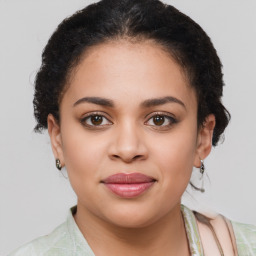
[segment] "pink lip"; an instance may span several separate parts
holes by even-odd
[[[153,185],[156,180],[151,177],[145,175],[140,173],[133,173],[127,174],[123,173],[120,173],[107,177],[102,183],[115,194],[121,197],[126,198],[131,198],[136,197],[143,193],[147,190]]]

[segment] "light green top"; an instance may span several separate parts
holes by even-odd
[[[74,219],[72,213],[76,212],[76,207],[72,207],[69,212],[67,219],[64,223],[58,226],[53,232],[46,236],[40,237],[25,245],[7,256],[95,256],[93,252],[79,229]],[[238,256],[256,256],[256,227],[252,225],[248,225],[232,222],[231,222],[234,230],[238,249]],[[181,210],[183,214],[190,250],[192,256],[203,256],[204,254],[195,217],[192,211],[186,207],[182,205]]]
[[[241,256],[256,256],[256,227],[252,225],[248,225],[234,222],[231,222],[233,227],[236,239],[237,246],[238,250],[238,255]]]

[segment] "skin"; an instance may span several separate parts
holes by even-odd
[[[60,104],[60,124],[58,124],[52,115],[48,115],[48,129],[55,158],[60,159],[62,166],[66,166],[71,184],[78,198],[77,205],[77,212],[74,217],[78,226],[96,255],[181,255],[190,255],[183,221],[180,209],[181,197],[189,182],[193,166],[200,167],[200,159],[205,159],[210,152],[212,136],[216,120],[212,114],[207,117],[204,125],[198,129],[197,122],[197,103],[196,94],[186,78],[180,66],[156,43],[148,41],[133,44],[123,40],[95,46],[90,49],[73,72],[70,82]],[[137,172],[153,177],[156,181],[150,189],[135,198],[121,198],[112,193],[101,181],[111,175],[118,173],[132,173]],[[104,106],[83,101],[74,105],[78,100],[84,97],[99,97],[111,100],[115,106]],[[183,103],[172,102],[153,106],[142,105],[146,100],[167,97],[174,98]],[[100,125],[92,126],[93,119],[87,116],[95,113],[102,116],[103,121]],[[158,114],[164,123],[160,125],[153,118]]]

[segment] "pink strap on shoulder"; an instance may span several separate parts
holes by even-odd
[[[238,253],[236,241],[234,231],[231,223],[225,216],[221,215],[221,216],[223,219],[229,232],[230,238],[232,243],[233,251],[235,256],[238,256]]]

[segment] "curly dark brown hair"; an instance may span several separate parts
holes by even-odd
[[[190,18],[182,13],[172,6],[165,4],[158,0],[104,0],[90,5],[64,20],[58,27],[49,40],[42,54],[42,64],[40,69],[37,74],[35,82],[34,109],[34,114],[37,121],[35,131],[41,131],[47,127],[47,117],[49,113],[53,114],[56,120],[59,121],[59,105],[71,72],[79,63],[79,59],[86,50],[93,46],[109,41],[124,39],[132,41],[152,40],[165,48],[182,67],[187,75],[191,86],[195,89],[198,102],[198,125],[203,125],[206,117],[210,114],[214,114],[216,119],[216,125],[214,131],[212,143],[215,147],[230,120],[230,115],[221,102],[223,87],[222,65],[214,47],[210,39],[201,27]]]

